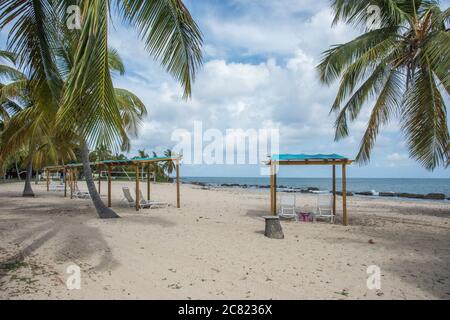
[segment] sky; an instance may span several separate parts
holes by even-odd
[[[114,85],[133,91],[147,105],[148,115],[140,131],[139,137],[132,140],[132,154],[141,149],[161,154],[163,150],[173,147],[177,142],[171,140],[172,132],[178,129],[193,130],[194,121],[202,121],[204,129],[217,129],[224,133],[228,129],[251,129],[278,128],[280,133],[280,153],[338,153],[353,159],[356,155],[370,112],[369,105],[364,108],[359,119],[351,126],[349,138],[334,143],[333,116],[328,115],[337,90],[337,84],[329,87],[320,84],[315,66],[320,62],[322,52],[332,45],[346,42],[358,35],[357,31],[346,25],[331,26],[332,14],[327,0],[187,0],[184,1],[200,28],[204,39],[204,65],[197,75],[191,99],[187,101],[182,99],[182,89],[145,50],[135,31],[115,20],[110,32],[110,46],[118,50],[124,61],[127,73],[123,77],[115,76]],[[408,151],[397,121],[393,121],[382,129],[372,153],[371,163],[364,166],[355,165],[348,169],[348,177],[450,178],[450,170],[440,169],[430,172],[408,158]],[[253,165],[182,165],[182,176],[259,176],[259,167]],[[281,175],[297,177],[329,177],[329,168],[297,168],[283,168]]]

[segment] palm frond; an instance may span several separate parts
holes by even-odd
[[[427,169],[432,170],[439,166],[445,166],[448,164],[450,153],[449,143],[450,139],[447,123],[447,113],[443,98],[436,84],[433,76],[431,70],[422,68],[417,73],[406,93],[405,105],[402,115],[405,120],[402,127],[406,135],[410,151],[410,156],[418,161]]]
[[[363,164],[370,161],[370,155],[381,127],[389,122],[389,121],[398,111],[401,105],[403,88],[402,81],[402,75],[396,70],[391,70],[372,110],[365,134],[364,134],[356,160],[358,163]]]
[[[176,80],[180,82],[184,89],[184,97],[186,98],[190,96],[195,75],[202,61],[202,54],[201,50],[202,42],[202,37],[198,27],[181,0],[155,0],[151,1],[139,0],[122,0],[118,2],[120,12],[125,20],[137,29],[142,39],[144,39],[146,48],[166,69]]]

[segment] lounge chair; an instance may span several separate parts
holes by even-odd
[[[121,199],[121,203],[125,203],[128,207],[135,207],[135,201],[131,194],[130,189],[127,187],[122,187],[123,194],[124,198]],[[150,204],[148,204],[144,202],[141,200],[139,204],[140,209],[145,208],[150,208],[153,206]]]
[[[296,197],[295,193],[293,194],[282,194],[280,198],[280,210],[278,216],[283,218],[290,219],[294,218],[297,222],[298,220],[298,216],[295,209],[296,209]]]
[[[89,192],[81,191],[79,189],[77,185],[75,185],[75,189],[73,194],[76,198],[83,199],[89,199],[91,198]]]
[[[163,207],[168,207],[168,204],[163,202],[154,201],[150,200],[145,200],[145,198],[142,192],[142,190],[138,190],[140,191],[140,203],[144,205],[150,205],[150,208]]]
[[[315,222],[317,218],[323,218],[330,219],[330,223],[334,223],[335,217],[333,213],[333,198],[332,194],[328,193],[317,193],[317,208],[315,213],[314,214],[314,220]]]
[[[60,191],[64,191],[64,184],[51,183],[49,186],[49,190],[51,191],[58,192]]]

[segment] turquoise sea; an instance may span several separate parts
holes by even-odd
[[[444,193],[446,197],[450,197],[450,179],[411,179],[389,178],[349,178],[347,181],[347,190],[353,192],[364,192],[369,191],[382,192],[405,193],[425,194],[434,193]],[[181,181],[188,182],[198,182],[213,186],[220,186],[224,184],[229,185],[238,185],[247,187],[264,186],[269,185],[269,177],[254,177],[250,178],[246,177],[184,177]],[[315,187],[321,190],[331,190],[332,184],[331,179],[323,178],[288,178],[278,177],[278,187],[308,189],[306,188]],[[341,191],[341,181],[338,177],[337,182],[337,189]]]

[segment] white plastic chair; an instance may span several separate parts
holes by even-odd
[[[318,218],[323,218],[330,219],[330,223],[334,223],[335,217],[333,213],[333,195],[330,193],[317,193],[317,208],[315,213],[314,214],[314,221]]]
[[[295,193],[293,194],[282,194],[280,197],[280,207],[278,216],[283,218],[290,219],[294,218],[297,222],[298,220],[298,216],[295,210],[296,206],[296,197]]]

